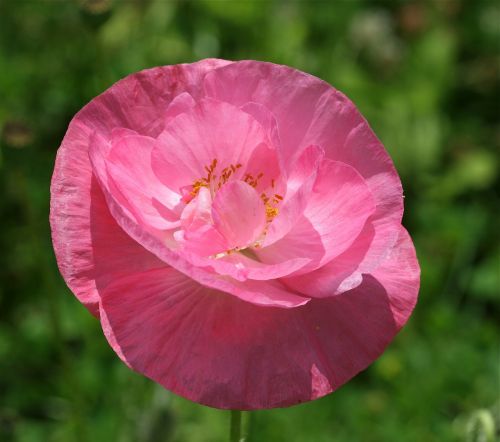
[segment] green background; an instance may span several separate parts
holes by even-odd
[[[391,154],[402,177],[406,198],[405,224],[414,239],[422,269],[422,286],[415,314],[380,359],[361,374],[329,397],[287,409],[258,411],[245,416],[250,425],[248,441],[347,441],[400,442],[493,441],[499,432],[499,267],[498,182],[500,2],[484,0],[388,1],[107,1],[44,1],[0,0],[0,159],[1,181],[0,278],[0,441],[112,441],[221,441],[227,438],[228,413],[194,404],[171,394],[125,367],[107,345],[98,323],[74,298],[58,273],[50,241],[48,221],[49,184],[56,152],[71,117],[87,102],[122,77],[147,67],[193,61],[208,57],[263,60],[290,65],[320,77],[345,93],[357,104]]]

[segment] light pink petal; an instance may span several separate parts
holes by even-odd
[[[196,197],[187,204],[181,214],[181,221],[183,229],[188,229],[192,226],[197,227],[201,224],[206,224],[211,222],[212,218],[211,212],[212,200],[209,188],[201,187]]]
[[[231,294],[248,302],[264,306],[286,308],[293,308],[306,304],[310,299],[297,294],[275,281],[247,281],[243,283],[231,278],[223,277],[207,267],[203,268],[195,265],[183,255],[182,251],[172,249],[176,244],[170,244],[168,236],[162,236],[156,231],[151,231],[144,225],[138,224],[136,220],[127,213],[123,206],[114,197],[104,185],[102,189],[111,213],[120,227],[133,239],[164,262],[206,287],[217,289]]]
[[[264,204],[261,198],[254,188],[242,181],[233,181],[224,185],[216,194],[212,206],[212,216],[215,228],[226,238],[230,249],[237,248],[244,248],[248,245],[256,241],[261,235],[266,224],[266,212]]]
[[[322,95],[332,88],[326,83],[313,76],[285,66],[268,63],[252,61],[241,61],[220,69],[207,75],[204,81],[206,95],[241,107],[250,102],[262,105],[272,113],[277,122],[285,161],[290,161],[301,144],[302,139],[310,124],[316,107]]]
[[[88,151],[90,137],[96,132],[110,141],[113,129],[124,128],[144,135],[155,136],[162,130],[164,122],[162,116],[173,98],[186,90],[194,97],[200,97],[202,79],[207,72],[231,62],[211,59],[188,65],[169,66],[150,69],[132,75],[118,82],[83,108],[72,120],[58,152],[51,184],[51,198],[50,219],[53,243],[59,268],[66,282],[72,291],[93,313],[97,314],[99,295],[96,288],[96,279],[104,278],[103,285],[116,274],[110,268],[116,263],[116,269],[126,274],[131,267],[150,268],[157,259],[125,234],[110,215],[100,189],[92,174]],[[108,256],[109,248],[104,244],[116,244],[117,256]],[[95,240],[93,235],[100,235],[99,241]]]
[[[271,196],[276,193],[281,194],[285,194],[285,181],[283,178],[283,172],[279,164],[278,153],[275,147],[262,143],[254,149],[244,168],[239,173],[235,174],[236,178],[244,180],[247,174],[256,179],[257,185],[254,186],[259,194],[266,193],[267,196]]]
[[[397,238],[397,227],[401,221],[403,210],[402,190],[400,181],[391,159],[365,120],[350,100],[325,82],[313,76],[285,66],[253,61],[241,61],[218,69],[208,74],[204,79],[206,95],[240,106],[248,102],[256,102],[264,106],[275,116],[279,130],[284,156],[290,163],[295,155],[307,146],[313,144],[322,146],[328,158],[347,163],[356,169],[366,181],[375,198],[377,209],[373,219],[373,226],[375,233],[372,246],[360,265],[363,271],[369,271],[385,258]]]
[[[279,262],[286,258],[306,256],[312,259],[310,265],[302,269],[302,273],[322,266],[348,249],[359,235],[368,219],[374,213],[375,205],[373,197],[363,178],[350,166],[344,163],[324,159],[319,170],[313,191],[310,195],[302,217],[297,222],[288,234],[276,242],[258,252],[260,258],[265,262]]]
[[[398,328],[402,328],[406,322],[416,303],[420,282],[420,268],[411,238],[405,228],[401,226],[399,232],[398,238],[396,243],[389,254],[387,259],[376,269],[372,272],[372,276],[382,284],[388,293],[395,294],[391,300],[391,309]]]
[[[180,226],[179,211],[175,209],[180,203],[181,197],[161,183],[151,169],[151,152],[156,142],[153,138],[136,135],[138,136],[127,136],[116,141],[106,159],[106,165],[108,176],[113,182],[114,186],[123,198],[128,209],[139,220],[156,229],[165,230]]]
[[[207,168],[216,160],[218,165],[214,173],[220,176],[224,168],[239,164],[246,165],[254,149],[259,145],[267,142],[267,135],[263,128],[251,115],[229,104],[211,99],[201,99],[195,107],[169,121],[164,130],[158,137],[158,146],[153,150],[152,161],[153,169],[160,180],[169,187],[177,190],[207,176]]]
[[[299,276],[286,278],[283,282],[289,287],[302,293],[308,296],[320,298],[334,296],[357,287],[362,281],[362,274],[359,270],[359,266],[371,245],[375,232],[370,222],[367,222],[364,227],[361,233],[347,250],[333,259],[325,265],[316,270],[299,275]],[[322,256],[326,251],[322,249],[318,251],[318,257]],[[302,227],[307,224],[301,223]]]
[[[203,223],[195,226],[185,231],[178,231],[175,236],[182,246],[182,251],[187,253],[194,254],[201,257],[206,257],[224,252],[230,247],[226,239],[221,233],[210,224]]]
[[[248,250],[238,253],[232,252],[216,259],[203,257],[199,254],[185,257],[196,266],[213,269],[217,274],[229,276],[239,281],[244,281],[248,279],[259,280],[269,280],[282,278],[295,272],[301,269],[309,263],[311,259],[305,258],[295,258],[287,260],[274,264],[263,263],[244,255]],[[227,251],[227,247],[220,251]]]
[[[362,116],[351,101],[338,91],[331,91],[324,98],[318,107],[312,124],[304,138],[304,143],[317,142],[324,147],[327,157],[353,165],[360,174],[364,177],[374,196],[377,208],[372,220],[375,233],[370,249],[360,264],[361,271],[368,272],[377,266],[380,261],[384,259],[397,239],[397,233],[403,213],[402,189],[400,180],[391,159],[378,139]]]
[[[337,389],[373,362],[383,351],[409,317],[415,304],[418,291],[418,267],[412,245],[405,231],[401,230],[400,239],[389,260],[378,270],[377,278],[368,275],[357,289],[332,298],[313,300],[301,308],[291,309],[261,308],[214,290],[208,290],[172,269],[161,269],[124,278],[107,289],[102,298],[101,319],[108,340],[118,354],[129,366],[156,381],[175,393],[197,402],[214,407],[246,410],[289,406],[321,397]]]
[[[95,178],[87,183],[91,169],[88,159],[88,155],[84,150],[89,138],[89,132],[83,127],[74,124],[71,131],[66,137],[57,159],[56,167],[51,188],[51,216],[52,238],[59,268],[69,287],[78,298],[94,315],[98,316],[99,291],[103,289],[112,281],[134,272],[164,266],[164,263],[133,240],[119,227],[110,213],[101,190]],[[72,149],[81,147],[86,156],[73,155]],[[90,201],[85,193],[89,191]],[[66,157],[66,153],[70,153],[70,158]]]
[[[280,137],[276,119],[270,110],[261,104],[254,102],[247,102],[240,107],[241,110],[251,115],[263,128],[266,132],[273,147],[279,149],[281,145]]]
[[[301,154],[293,164],[287,178],[285,199],[278,206],[279,213],[273,220],[268,229],[262,245],[266,247],[284,236],[290,231],[302,214],[308,203],[313,186],[315,182],[319,167],[323,158],[323,150],[317,146],[308,146]]]
[[[166,110],[165,115],[165,123],[179,115],[188,111],[195,107],[196,103],[192,96],[187,92],[183,92],[175,97],[170,104]]]
[[[220,253],[228,250],[228,244],[226,240],[212,225],[212,213],[211,215],[212,198],[210,192],[207,187],[202,187],[195,198],[186,206],[182,213],[181,218],[182,230],[177,231],[174,236],[181,245],[181,250],[186,253],[206,257]]]

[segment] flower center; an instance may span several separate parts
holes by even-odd
[[[205,177],[195,180],[192,185],[192,188],[188,196],[189,201],[198,195],[200,188],[204,187],[209,189],[213,199],[217,190],[221,188],[243,165],[239,163],[235,164],[231,164],[223,169],[219,175],[215,172],[219,161],[214,158],[210,165],[204,167],[207,173]],[[274,193],[270,196],[263,191],[260,196],[265,206],[267,223],[269,223],[279,214],[278,204],[284,199],[281,195]],[[255,176],[249,173],[245,173],[243,177],[243,181],[254,188],[258,186],[260,180],[264,177],[264,173],[260,172]],[[275,185],[275,180],[271,179],[271,193],[274,189]]]

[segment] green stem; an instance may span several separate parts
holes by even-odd
[[[231,410],[230,423],[230,442],[240,442],[241,438],[241,411],[235,410]]]

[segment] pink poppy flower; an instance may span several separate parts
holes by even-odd
[[[406,322],[416,302],[419,284],[419,267],[410,237],[401,225],[403,202],[401,182],[388,154],[351,101],[322,80],[288,67],[253,61],[232,62],[212,59],[190,64],[152,68],[124,78],[88,104],[74,117],[58,152],[51,188],[51,223],[54,246],[60,271],[76,297],[97,317],[112,348],[127,365],[187,399],[218,408],[251,409],[289,406],[331,393],[375,360]]]

